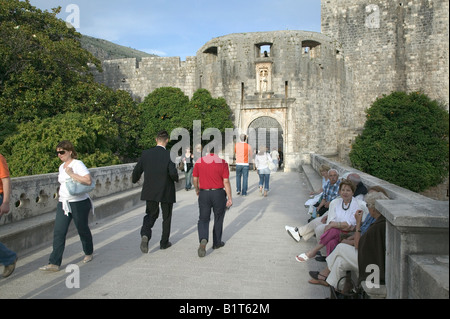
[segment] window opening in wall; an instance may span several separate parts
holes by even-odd
[[[272,56],[272,43],[258,43],[260,44],[256,44],[257,59],[258,58],[268,58]]]
[[[217,61],[218,51],[218,47],[214,46],[212,47],[210,47],[204,51],[203,52],[205,55],[205,61],[207,64],[212,63]]]
[[[320,57],[320,49],[321,43],[318,42],[313,40],[305,40],[307,41],[302,41],[302,51],[304,55],[309,55],[310,58],[315,58]]]
[[[244,100],[244,86],[245,88],[244,82],[241,82],[241,102],[245,101]]]

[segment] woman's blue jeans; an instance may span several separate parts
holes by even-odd
[[[260,180],[259,182],[259,186],[260,188],[263,187],[265,191],[269,191],[269,184],[270,174],[270,170],[268,169],[263,169],[258,171]],[[269,172],[267,172],[268,170]]]
[[[12,264],[16,261],[17,256],[16,253],[7,248],[6,246],[1,243],[0,244],[0,264],[5,265],[3,266],[8,266]],[[3,194],[0,194],[0,206],[3,202]]]
[[[91,203],[90,199],[77,202],[70,202],[72,213],[66,216],[62,208],[62,203],[58,202],[57,206],[55,222],[54,228],[53,249],[49,259],[49,263],[60,266],[62,262],[63,253],[65,248],[66,237],[72,218],[79,234],[85,255],[91,255],[93,252],[93,244],[92,235],[88,223],[88,219],[91,207]]]

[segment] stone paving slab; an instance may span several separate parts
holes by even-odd
[[[235,172],[231,173],[234,204],[225,217],[223,238],[227,245],[215,251],[208,244],[206,257],[200,259],[197,254],[198,243],[197,226],[198,214],[197,197],[194,191],[178,191],[172,221],[171,241],[173,246],[166,250],[159,250],[162,217],[158,219],[153,230],[153,237],[150,242],[148,254],[142,254],[139,248],[140,240],[139,232],[145,208],[141,206],[116,217],[98,221],[92,227],[94,242],[94,260],[86,265],[82,263],[83,255],[78,235],[68,239],[60,272],[55,273],[43,273],[37,269],[47,263],[51,246],[19,257],[16,270],[10,278],[0,279],[0,299],[14,298],[63,299],[107,298],[136,299],[144,298],[157,299],[321,299],[329,296],[329,288],[309,284],[309,270],[319,270],[327,265],[313,260],[303,263],[296,262],[294,256],[306,251],[316,244],[315,238],[297,243],[285,232],[284,225],[298,226],[308,222],[304,203],[308,198],[310,188],[303,173],[290,173],[278,172],[271,175],[269,196],[265,198],[260,195],[257,188],[258,174],[252,170],[249,177],[249,193],[247,197],[237,196],[235,190]],[[69,289],[66,284],[76,284],[75,273],[71,271],[71,265],[78,265],[80,287]],[[212,221],[209,229],[212,234]]]

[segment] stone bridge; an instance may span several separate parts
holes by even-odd
[[[298,216],[298,212],[311,188],[317,189],[320,180],[317,170],[323,162],[336,169],[342,174],[351,171],[359,173],[364,184],[368,186],[380,185],[386,189],[392,200],[377,202],[377,208],[387,219],[386,297],[394,299],[405,298],[448,298],[449,274],[448,270],[449,216],[448,201],[443,202],[430,199],[328,159],[319,155],[311,154],[311,165],[303,165],[298,172],[274,174],[273,180],[278,189],[286,188],[285,194],[279,194],[274,189],[274,195],[269,197],[273,206],[283,207],[292,212],[288,220],[275,219],[279,222],[298,223],[305,222],[305,213]],[[51,245],[55,210],[58,199],[58,190],[57,173],[17,178],[12,179],[13,188],[11,205],[13,211],[0,219],[0,241],[22,256],[28,256],[39,251],[43,251]],[[131,184],[131,174],[134,164],[90,169],[91,173],[96,181],[96,188],[91,194],[96,208],[92,223],[100,223],[110,217],[129,214],[135,209],[143,206],[140,197],[141,184]],[[258,218],[253,221],[270,237],[284,239],[283,229],[274,229]],[[320,298],[324,296],[311,293],[293,296],[291,298]],[[4,287],[9,279],[0,280],[0,297]],[[177,183],[179,190],[184,188],[184,183]],[[183,189],[178,196],[185,196]],[[274,270],[266,267],[269,273]],[[251,258],[259,258],[256,254]],[[261,205],[259,200],[255,205]],[[237,208],[239,214],[243,213]],[[239,296],[246,298],[245,294]],[[73,228],[71,234],[75,234]],[[235,228],[231,225],[226,227]]]

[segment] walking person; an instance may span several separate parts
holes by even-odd
[[[266,152],[266,148],[265,146],[261,146],[258,153],[255,157],[255,164],[258,170],[258,174],[260,178],[259,185],[259,190],[261,194],[265,197],[267,197],[269,189],[269,183],[270,175],[271,171],[269,167],[269,161],[272,161],[270,154]]]
[[[4,215],[8,214],[10,210],[11,184],[9,169],[6,160],[2,154],[0,154],[0,218]],[[3,278],[9,277],[13,273],[15,269],[17,258],[17,254],[13,251],[9,249],[4,245],[0,242],[0,262],[4,267]]]
[[[183,163],[183,169],[185,173],[185,190],[188,191],[192,188],[192,176],[194,164],[193,159],[194,161],[194,156],[191,152],[189,146],[186,150],[184,155],[182,159]]]
[[[211,212],[212,208],[214,215],[213,238],[213,249],[222,248],[225,244],[222,240],[223,225],[226,209],[232,207],[232,202],[231,187],[229,179],[229,170],[227,162],[220,158],[215,153],[210,153],[199,159],[195,164],[193,174],[193,182],[198,198],[199,209],[198,232],[200,245],[198,249],[198,256],[203,258],[206,254],[206,246],[209,240],[209,227]]]
[[[251,146],[247,143],[246,144],[247,136],[244,134],[240,134],[240,142],[235,145],[236,163],[236,187],[237,195],[242,194],[242,196],[247,196],[248,185],[249,165],[249,161],[252,157],[253,153]]]
[[[274,164],[276,168],[275,167],[275,172],[278,169],[280,157],[279,152],[278,152],[276,147],[275,146],[270,154],[271,157]]]
[[[173,205],[176,201],[175,188],[175,184],[179,179],[177,169],[174,162],[170,159],[170,152],[166,148],[169,141],[169,135],[166,131],[162,131],[157,134],[156,140],[157,146],[147,150],[144,150],[141,157],[133,170],[132,177],[132,182],[137,183],[144,172],[144,181],[141,194],[141,200],[146,201],[146,214],[143,219],[143,224],[140,231],[141,239],[140,250],[144,253],[148,253],[148,243],[152,236],[152,228],[159,215],[159,207],[161,206],[163,219],[162,226],[162,233],[160,243],[160,249],[166,249],[173,245],[169,242]]]
[[[65,140],[60,142],[56,147],[56,154],[63,163],[59,167],[58,183],[60,183],[59,196],[56,212],[53,240],[53,250],[49,258],[49,263],[39,269],[43,271],[59,271],[65,247],[66,238],[69,226],[73,218],[73,220],[80,238],[85,256],[83,260],[84,263],[90,262],[93,258],[93,238],[88,223],[89,214],[92,208],[92,204],[88,194],[86,193],[79,195],[71,195],[67,187],[66,182],[71,179],[85,185],[91,185],[92,181],[90,173],[83,162],[77,159],[77,153],[73,145],[70,141]]]

